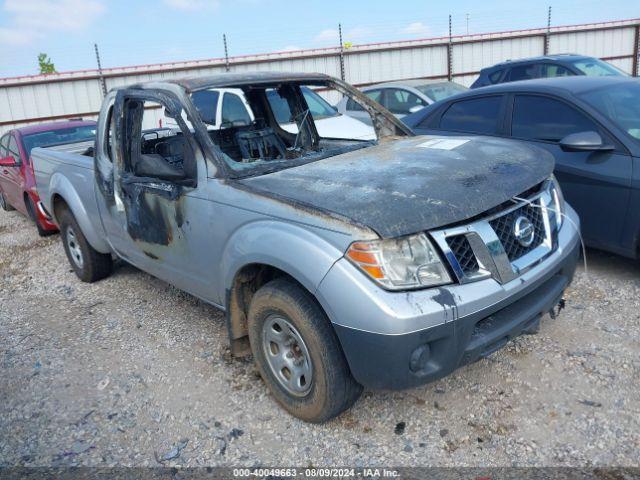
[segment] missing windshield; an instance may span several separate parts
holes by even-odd
[[[191,93],[191,99],[214,144],[218,148],[225,163],[239,176],[281,169],[371,146],[377,143],[379,137],[372,119],[368,124],[358,119],[340,114],[333,105],[350,93],[351,88],[323,83],[310,84],[303,82],[284,82],[209,88],[202,89]],[[393,126],[389,130],[397,134]]]

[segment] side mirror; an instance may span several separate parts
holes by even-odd
[[[614,149],[613,145],[604,145],[602,138],[596,131],[586,131],[567,135],[559,143],[562,150],[569,152],[573,152],[606,151],[610,151]]]
[[[10,155],[11,156],[3,157],[5,158],[0,158],[0,166],[5,167],[13,167],[18,165],[18,163],[14,157]]]
[[[410,113],[415,113],[421,110],[426,107],[419,105],[418,105],[411,107],[409,110]]]

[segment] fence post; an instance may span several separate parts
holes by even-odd
[[[551,16],[552,8],[550,5],[548,8],[548,14],[547,29],[546,33],[544,37],[544,56],[548,55],[549,51],[550,34],[551,22]]]
[[[452,81],[453,76],[452,65],[452,58],[453,54],[452,43],[452,17],[453,16],[449,15],[449,41],[447,45],[447,77],[449,81]]]
[[[229,59],[228,52],[228,48],[226,34],[223,34],[224,53],[225,55],[225,71],[228,72],[230,71]]]
[[[640,24],[635,25],[634,47],[633,60],[632,75],[636,77],[640,76],[640,43]]]
[[[339,47],[339,54],[340,70],[341,80],[345,81],[345,76],[344,53],[344,46],[342,32],[341,24],[339,23],[338,27],[339,39],[340,44]]]
[[[106,96],[107,91],[105,78],[104,77],[101,65],[101,61],[99,53],[99,51],[97,43],[94,43],[94,46],[96,57],[98,69],[98,74],[102,92],[103,93],[103,97]]]

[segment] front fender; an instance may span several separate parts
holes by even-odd
[[[305,287],[309,292],[314,293],[322,280],[333,264],[343,256],[343,251],[322,237],[320,233],[328,235],[339,235],[347,245],[349,241],[350,236],[325,231],[314,233],[314,227],[305,228],[295,224],[274,220],[261,220],[246,224],[236,231],[228,240],[223,251],[221,266],[225,291],[230,290],[237,274],[244,266],[252,264],[263,264],[275,267],[289,274]],[[226,292],[220,292],[222,299]]]
[[[72,184],[65,176],[59,173],[55,173],[51,176],[47,209],[59,225],[59,220],[55,216],[55,211],[53,203],[55,197],[60,196],[66,203],[74,216],[89,244],[96,250],[101,253],[110,253],[111,249],[105,238],[100,221],[94,194],[93,184],[89,186],[90,192],[87,192],[87,201],[93,202],[93,211],[91,215]]]

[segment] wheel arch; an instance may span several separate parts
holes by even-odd
[[[248,335],[248,311],[254,294],[265,284],[277,278],[286,278],[295,283],[312,295],[301,283],[288,273],[272,265],[261,263],[251,263],[244,266],[237,271],[230,286],[225,291],[225,318],[232,354],[236,356],[245,356],[251,353]]]
[[[253,295],[257,289],[272,279],[285,276],[305,290],[322,307],[315,294],[322,280],[336,261],[343,256],[343,252],[321,235],[303,226],[291,223],[271,220],[261,220],[244,225],[230,236],[223,251],[220,264],[223,291],[219,295],[224,298],[228,331],[233,355],[249,354],[246,323],[246,315]]]
[[[94,225],[82,201],[73,186],[67,178],[61,175],[54,175],[50,180],[49,204],[44,207],[51,207],[48,210],[51,214],[55,223],[59,225],[59,214],[62,208],[66,208],[71,212],[78,223],[86,239],[93,248],[100,253],[111,253],[111,249],[104,236],[99,234]],[[95,221],[100,222],[99,218]]]

